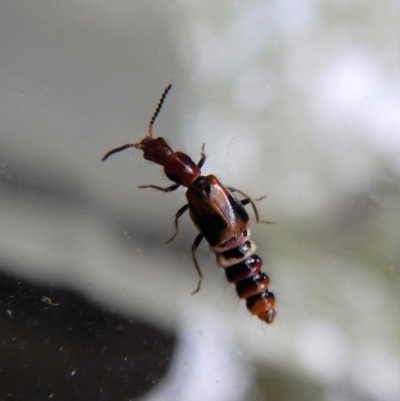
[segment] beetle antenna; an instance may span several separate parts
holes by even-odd
[[[161,110],[163,104],[167,95],[167,94],[172,87],[172,84],[169,84],[164,90],[162,94],[156,109],[150,121],[148,129],[148,134],[146,135],[150,138],[152,138],[152,127],[157,117]]]

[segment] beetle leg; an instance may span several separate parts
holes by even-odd
[[[255,215],[256,221],[258,224],[260,221],[258,211],[252,198],[242,191],[231,187],[228,187],[228,190],[232,192],[237,192],[246,198],[241,201],[242,205],[246,205],[250,203],[253,209]],[[266,197],[267,196],[263,196],[263,197],[256,199],[259,200],[260,200]]]
[[[164,188],[154,185],[141,185],[137,187],[140,188],[151,188],[159,190],[165,192],[170,192],[176,190],[178,187],[179,189],[180,184],[175,184],[168,187]]]
[[[273,221],[268,221],[260,220],[257,208],[255,204],[255,201],[259,201],[265,199],[267,195],[264,195],[258,198],[254,199],[252,198],[242,191],[235,188],[229,187],[228,186],[228,190],[232,192],[237,192],[246,198],[240,201],[242,204],[244,206],[250,203],[253,209],[257,223],[270,224],[275,224],[275,222]]]
[[[201,283],[203,276],[202,274],[196,258],[195,253],[204,236],[202,233],[199,233],[194,242],[192,246],[192,256],[195,267],[199,277],[199,281],[197,287],[191,294],[193,295],[199,291],[200,289]]]
[[[201,155],[201,157],[198,163],[197,164],[197,165],[200,169],[203,165],[206,159],[206,156],[204,152],[205,145],[203,142],[201,149],[200,157]]]
[[[178,221],[179,217],[181,217],[184,212],[189,208],[189,204],[185,204],[184,206],[179,209],[175,215],[175,223],[174,221],[175,227],[175,232],[173,235],[165,244],[168,244],[178,235],[179,231]]]

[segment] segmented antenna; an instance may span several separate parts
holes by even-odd
[[[152,138],[152,127],[157,117],[161,110],[162,106],[169,91],[172,87],[172,84],[169,84],[164,90],[164,91],[161,96],[160,100],[154,113],[150,121],[148,129],[148,134],[146,135],[150,138]]]

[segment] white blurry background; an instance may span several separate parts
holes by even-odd
[[[400,398],[400,274],[400,201],[399,3],[395,1],[224,1],[50,1],[4,0],[0,6],[0,69],[1,139],[0,254],[7,273],[36,282],[53,282],[123,313],[143,319],[152,325],[177,332],[179,342],[167,378],[141,399],[146,400],[267,400],[271,399],[370,400],[392,401]],[[269,327],[250,317],[203,243],[197,254],[205,277],[199,295],[189,295],[198,282],[189,252],[196,233],[187,215],[180,219],[181,234],[168,247],[163,244],[173,234],[173,215],[185,202],[183,189],[169,194],[137,189],[138,184],[169,185],[159,166],[146,162],[138,150],[127,150],[100,164],[100,157],[110,148],[142,139],[161,92],[168,83],[174,84],[154,128],[154,134],[166,137],[173,149],[185,151],[197,161],[203,141],[208,158],[202,172],[215,174],[227,185],[237,187],[254,196],[269,195],[258,207],[263,219],[276,221],[276,226],[256,226],[252,219],[252,233],[277,299],[277,320]]]

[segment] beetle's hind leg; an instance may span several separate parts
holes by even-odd
[[[250,204],[251,204],[256,220],[257,223],[270,224],[277,224],[273,221],[270,221],[260,220],[258,210],[255,204],[255,201],[260,201],[266,198],[268,196],[264,195],[255,199],[252,198],[248,195],[242,191],[232,187],[228,187],[228,190],[232,192],[237,192],[246,198],[240,201],[241,202],[243,206]]]
[[[197,259],[195,255],[195,253],[204,236],[202,233],[199,233],[194,242],[192,246],[192,256],[195,267],[198,274],[199,279],[197,287],[191,294],[193,295],[198,292],[199,292],[201,284],[203,277],[202,273],[198,264]]]

